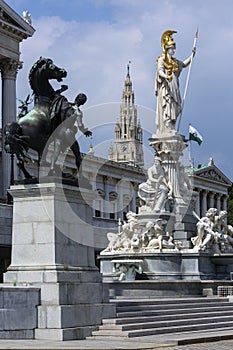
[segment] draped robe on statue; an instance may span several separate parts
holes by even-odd
[[[181,108],[182,102],[180,94],[179,85],[179,76],[182,70],[184,65],[182,61],[176,60],[178,64],[178,72],[172,72],[172,80],[170,81],[160,76],[160,72],[167,74],[167,70],[165,67],[164,60],[163,56],[160,56],[157,61],[157,68],[156,75],[155,90],[157,97],[156,122],[157,130],[161,133],[167,132],[175,129],[175,125],[177,118],[181,112]]]

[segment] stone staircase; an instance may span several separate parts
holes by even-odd
[[[103,320],[103,325],[99,327],[99,330],[92,333],[92,339],[120,337],[125,337],[129,338],[156,335],[163,336],[167,334],[189,333],[204,332],[216,332],[230,330],[233,332],[233,302],[229,302],[229,299],[216,297],[207,298],[203,297],[195,297],[191,298],[169,298],[137,300],[110,300],[116,304],[116,318]]]
[[[1,284],[0,287],[0,339],[34,339],[34,331],[37,326],[37,307],[40,303],[40,288],[30,287],[7,286]]]

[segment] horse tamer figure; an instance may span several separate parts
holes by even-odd
[[[55,163],[60,151],[64,150],[64,145],[61,141],[62,136],[61,131],[64,130],[64,140],[72,140],[72,143],[67,143],[67,147],[70,147],[74,153],[77,169],[79,169],[82,161],[78,143],[75,138],[75,133],[78,131],[74,124],[77,120],[79,129],[87,136],[91,136],[92,132],[85,128],[80,120],[80,111],[79,106],[85,103],[86,99],[85,95],[81,94],[76,97],[75,103],[70,103],[61,93],[69,87],[62,85],[61,89],[55,91],[48,80],[55,79],[59,82],[68,75],[65,69],[57,67],[51,59],[41,57],[32,67],[29,74],[29,82],[33,91],[34,99],[34,107],[17,121],[7,124],[4,131],[5,141],[4,147],[7,153],[16,154],[18,167],[23,171],[25,178],[30,178],[32,177],[26,169],[24,164],[32,159],[28,152],[30,148],[38,152],[38,166],[40,166],[41,158],[43,153],[48,147],[48,142],[52,141],[51,136],[54,135],[53,140],[54,140],[55,150],[51,164],[50,173],[54,173]],[[66,124],[66,131],[64,127],[59,129],[59,126],[70,118],[70,123]],[[70,136],[72,133],[72,139]]]

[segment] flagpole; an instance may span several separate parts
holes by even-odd
[[[194,55],[194,51],[192,51],[191,58],[188,71],[184,93],[181,106],[181,111],[180,115],[179,120],[177,131],[179,131],[182,117],[184,105],[185,100],[189,83],[190,79],[191,69]],[[195,34],[195,36],[193,46],[193,48],[196,48],[196,44],[198,36],[198,27]]]
[[[192,154],[191,145],[191,140],[189,140],[189,163],[191,168],[193,168]]]

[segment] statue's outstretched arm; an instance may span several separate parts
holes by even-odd
[[[196,47],[193,47],[191,55],[185,60],[183,62],[183,66],[184,68],[188,66],[191,62],[191,61],[195,55],[196,53]]]
[[[83,115],[80,109],[78,108],[75,109],[76,118],[79,130],[83,133],[87,132],[88,130],[89,129],[84,127],[86,126],[84,126],[82,118],[83,118]]]

